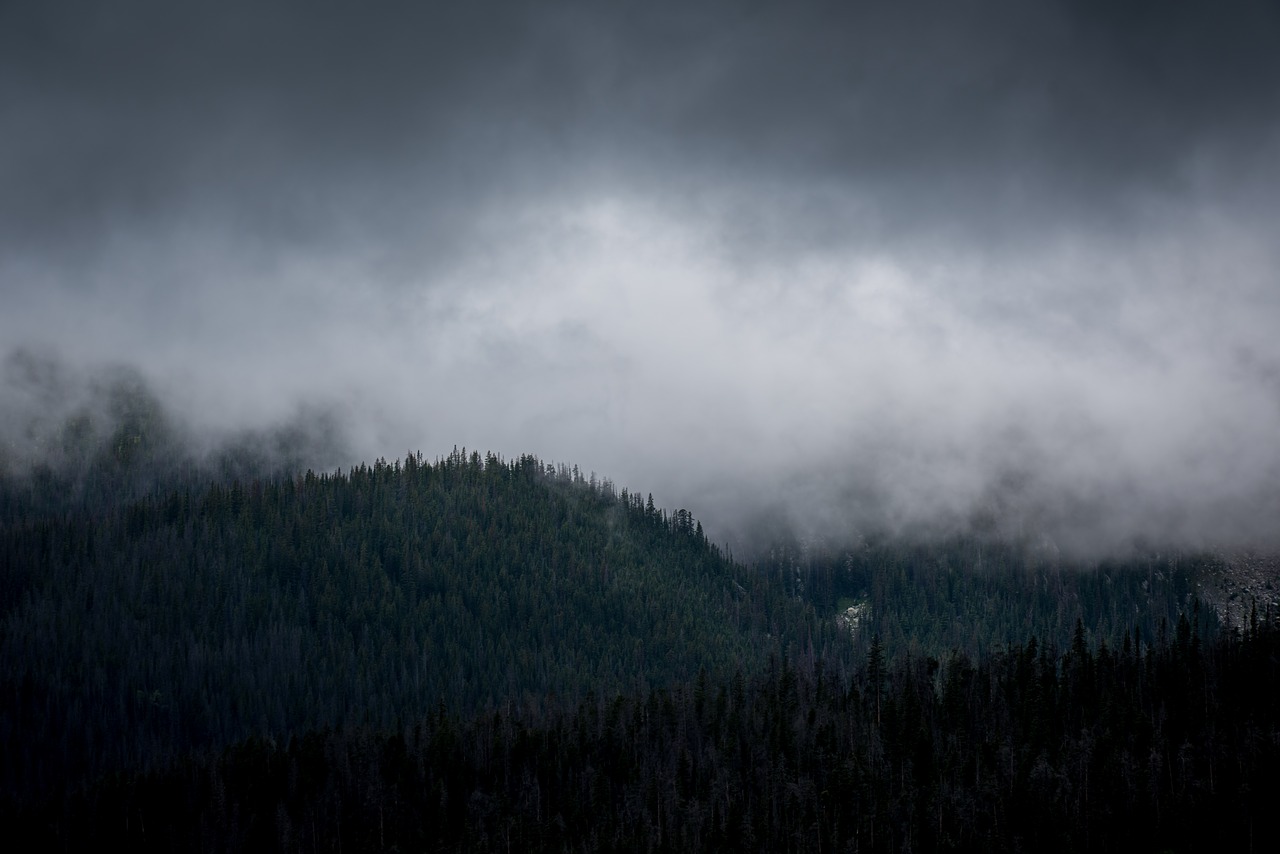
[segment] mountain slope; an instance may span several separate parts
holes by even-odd
[[[685,510],[669,515],[637,496],[526,456],[510,462],[457,451],[431,465],[416,457],[335,474],[314,474],[169,492],[92,511],[24,513],[11,507],[0,531],[0,650],[6,791],[16,792],[117,768],[134,768],[249,737],[281,738],[307,730],[361,723],[389,726],[439,706],[465,710],[572,701],[591,689],[603,695],[693,677],[704,667],[716,672],[753,669],[788,644],[844,649],[835,629],[720,554]]]

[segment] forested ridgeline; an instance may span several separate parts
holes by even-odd
[[[842,614],[850,605],[859,613],[857,631],[850,634],[861,655],[873,634],[878,634],[888,655],[944,656],[957,649],[976,659],[1021,643],[1031,635],[1065,648],[1072,641],[1076,623],[1082,621],[1091,640],[1119,644],[1123,635],[1135,628],[1152,636],[1162,621],[1173,623],[1184,613],[1195,622],[1199,633],[1208,638],[1219,630],[1218,614],[1200,602],[1199,586],[1206,571],[1220,567],[1220,559],[1208,554],[1150,552],[1099,561],[1072,560],[1047,549],[972,534],[933,538],[869,537],[856,548],[836,549],[782,542],[760,559],[759,570],[788,594],[812,603],[818,613]]]
[[[667,514],[646,498],[527,456],[510,461],[458,451],[431,464],[416,456],[334,474],[313,474],[159,491],[141,499],[49,511],[10,502],[0,535],[0,788],[16,800],[81,784],[111,770],[141,770],[200,749],[339,726],[387,727],[442,705],[452,712],[576,702],[590,689],[606,696],[692,678],[703,666],[715,673],[756,672],[770,652],[851,653],[835,627],[721,554],[686,510]]]
[[[316,732],[285,742],[248,741],[215,757],[192,759],[164,772],[123,777],[55,805],[22,814],[12,826],[50,846],[86,847],[116,840],[133,850],[464,851],[615,850],[624,851],[1262,851],[1275,845],[1274,811],[1280,797],[1280,632],[1265,623],[1207,644],[1184,618],[1152,638],[1127,633],[1120,648],[1087,645],[1082,623],[1065,653],[1032,640],[976,662],[960,654],[944,660],[907,656],[886,667],[878,643],[853,678],[841,677],[819,659],[774,659],[759,674],[718,682],[705,675],[675,688],[584,698],[574,709],[461,717],[438,711],[390,730],[358,728]]]

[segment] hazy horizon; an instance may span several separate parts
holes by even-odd
[[[35,419],[86,397],[103,370],[131,367],[198,442],[312,420],[323,425],[328,466],[469,448],[565,461],[694,512],[717,541],[743,542],[766,521],[837,542],[871,531],[993,526],[1095,554],[1145,541],[1204,547],[1280,548],[1280,7],[1274,2],[984,2],[532,4],[86,4],[19,1],[0,10],[0,361],[22,352],[63,366],[63,399],[11,368],[0,385],[1,428],[16,437]]]

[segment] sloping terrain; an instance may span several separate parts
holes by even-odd
[[[166,492],[93,510],[24,513],[12,503],[0,533],[0,683],[4,691],[0,714],[7,792],[25,792],[118,768],[135,768],[252,736],[283,739],[306,730],[357,724],[388,726],[438,706],[463,711],[574,701],[590,689],[604,695],[693,677],[703,667],[719,673],[754,669],[790,644],[840,651],[835,629],[720,554],[685,510],[670,515],[637,496],[526,456],[514,461],[457,452],[432,464],[415,457],[334,474],[287,477]]]

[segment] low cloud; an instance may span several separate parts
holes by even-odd
[[[76,376],[128,364],[199,443],[325,415],[325,465],[460,446],[567,461],[696,512],[713,537],[749,545],[765,514],[810,536],[845,542],[871,532],[991,529],[1093,554],[1148,542],[1200,547],[1277,547],[1280,500],[1280,278],[1280,124],[1275,8],[1245,1],[1207,20],[1189,4],[990,3],[959,13],[948,4],[867,4],[849,12],[718,7],[611,11],[565,3],[536,14],[505,3],[447,16],[409,10],[355,14],[322,5],[304,17],[235,6],[195,21],[151,3],[122,4],[116,16],[59,15],[59,5],[13,4],[0,53],[6,116],[0,140],[0,340],[10,352],[46,353]],[[6,428],[57,408],[43,390],[8,383]]]

